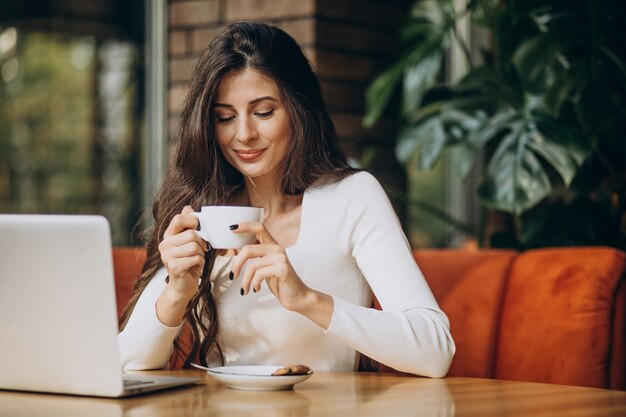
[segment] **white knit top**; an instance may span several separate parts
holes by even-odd
[[[219,341],[223,351],[226,365],[274,365],[303,363],[315,370],[354,370],[357,363],[357,351],[398,370],[425,376],[440,377],[445,375],[455,351],[447,318],[440,309],[415,262],[399,221],[386,194],[376,179],[367,172],[358,172],[336,183],[310,186],[305,192],[302,203],[300,231],[297,243],[285,249],[293,268],[306,285],[334,297],[334,310],[330,326],[324,330],[304,316],[284,309],[264,284],[260,292],[240,296],[240,280],[229,281],[228,277],[230,258],[218,257],[210,277],[213,282],[213,294],[218,306],[220,325]],[[125,328],[119,335],[120,352],[125,369],[153,369],[166,367],[178,329],[165,326],[156,317],[155,303],[165,286],[166,269],[157,272],[140,297]],[[373,291],[384,310],[378,311],[370,308]],[[211,365],[219,366],[219,359],[207,358]]]

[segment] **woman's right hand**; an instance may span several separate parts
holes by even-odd
[[[195,231],[198,226],[198,219],[192,215],[193,209],[189,206],[185,206],[179,215],[174,216],[164,234],[163,239],[159,245],[159,250],[163,264],[167,271],[169,276],[168,284],[158,302],[157,307],[159,319],[166,325],[176,321],[175,325],[179,325],[189,300],[197,293],[199,286],[199,282],[205,261],[205,253],[208,249],[208,245]]]

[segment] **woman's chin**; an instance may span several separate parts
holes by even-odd
[[[239,170],[239,171],[246,179],[254,181],[257,180],[261,179],[264,175],[262,172],[250,170]]]

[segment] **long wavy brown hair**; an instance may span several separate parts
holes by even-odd
[[[338,180],[356,171],[348,165],[344,154],[339,147],[335,130],[326,108],[319,82],[302,50],[290,36],[278,28],[264,24],[240,22],[231,25],[211,42],[200,57],[193,75],[180,119],[179,132],[173,144],[169,168],[164,182],[156,196],[152,210],[155,225],[148,231],[147,260],[135,284],[134,293],[120,319],[120,329],[124,328],[141,293],[157,271],[163,266],[157,246],[171,220],[187,204],[198,210],[202,206],[228,204],[231,192],[243,186],[244,178],[223,156],[216,142],[214,131],[215,118],[213,104],[218,85],[223,76],[230,72],[249,68],[272,78],[277,84],[289,116],[290,149],[281,166],[280,186],[284,195],[298,195],[321,177]],[[196,357],[205,366],[207,356],[215,351],[222,355],[217,339],[219,320],[208,277],[213,267],[216,255],[213,249],[205,255],[205,265],[199,290],[187,306],[185,320],[192,332],[192,343],[188,351],[183,352],[179,340],[175,341],[176,353],[185,357],[184,368]]]

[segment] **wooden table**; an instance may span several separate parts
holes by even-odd
[[[232,417],[248,415],[258,416],[339,416],[343,417],[392,416],[396,417],[411,416],[559,416],[626,416],[626,392],[555,385],[469,378],[431,379],[384,374],[316,372],[311,378],[289,391],[259,392],[238,391],[226,388],[201,371],[180,371],[176,372],[154,372],[160,374],[193,376],[203,378],[205,384],[120,400],[77,397],[58,395],[0,392],[0,416],[61,416],[65,417],[136,416],[227,416]]]

